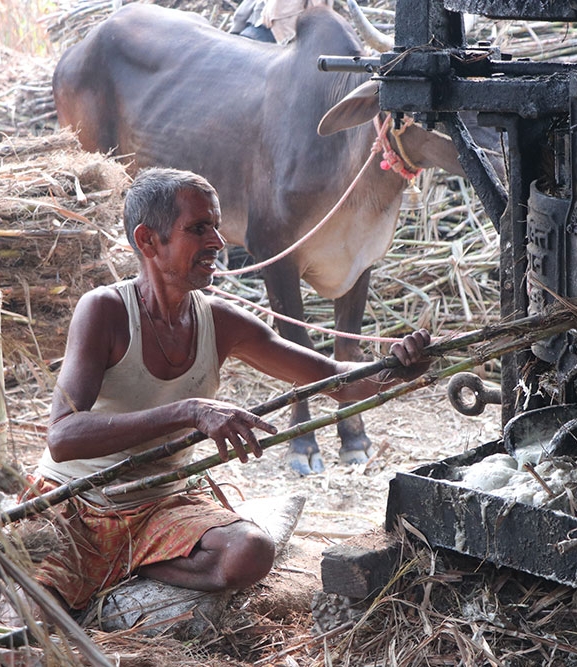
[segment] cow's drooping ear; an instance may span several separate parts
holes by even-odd
[[[138,248],[143,255],[149,257],[155,255],[154,232],[150,228],[143,224],[139,224],[134,231],[134,239]]]
[[[378,82],[370,80],[366,82],[352,91],[326,113],[318,124],[317,133],[322,136],[327,136],[342,130],[363,124],[372,120],[379,112]]]

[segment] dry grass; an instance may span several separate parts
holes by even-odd
[[[394,577],[362,613],[352,628],[343,629],[339,636],[332,637],[327,648],[310,665],[395,665],[399,667],[418,667],[422,665],[490,665],[494,667],[517,667],[534,665],[565,666],[577,664],[577,651],[575,647],[576,617],[573,607],[575,589],[547,582],[532,576],[483,565],[472,559],[445,552],[435,553],[419,540],[412,539],[401,529],[400,536],[403,552],[402,564]]]
[[[53,55],[54,51],[49,40],[47,31],[42,21],[46,16],[57,8],[58,3],[53,0],[0,0],[0,42],[9,48],[27,54],[46,57]]]
[[[218,633],[204,643],[180,642],[168,636],[151,639],[135,633],[105,633],[87,629],[87,635],[115,663],[126,667],[197,666],[220,667],[232,665],[309,667],[363,665],[395,665],[399,667],[416,667],[433,665],[511,667],[569,667],[577,664],[575,596],[574,589],[503,568],[499,570],[472,559],[447,552],[435,553],[424,543],[399,530],[402,549],[401,563],[389,582],[374,599],[353,603],[350,621],[325,632],[313,635],[310,619],[298,615],[281,622],[242,609],[246,597],[240,596],[233,604]],[[75,648],[64,649],[53,634],[48,644],[62,664],[87,664]],[[29,647],[20,651],[34,653],[37,649]]]

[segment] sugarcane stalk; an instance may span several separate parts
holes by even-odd
[[[426,373],[411,381],[400,384],[384,392],[380,392],[369,398],[352,404],[322,417],[303,422],[276,434],[259,440],[259,444],[263,450],[318,429],[334,424],[370,409],[380,406],[386,402],[433,384],[440,380],[481,365],[492,359],[526,348],[536,341],[545,337],[542,331],[526,332],[522,337],[494,347],[486,346],[485,349],[475,351],[472,356],[444,369],[434,372]],[[110,497],[151,488],[197,475],[223,462],[219,455],[215,454],[167,473],[152,476],[102,489],[103,494]],[[557,325],[547,330],[547,337],[565,330],[564,325]],[[238,456],[234,449],[229,449],[228,454],[230,461]],[[249,448],[244,448],[249,453]]]
[[[5,574],[9,575],[23,590],[43,611],[51,622],[58,626],[62,632],[68,636],[69,640],[87,660],[89,665],[96,667],[112,667],[113,664],[89,637],[85,633],[82,629],[64,610],[58,602],[24,570],[0,550],[0,568],[5,578]]]
[[[522,318],[509,323],[500,323],[491,325],[460,335],[446,336],[425,348],[424,352],[430,356],[441,357],[449,352],[458,350],[480,342],[485,342],[505,336],[522,336],[536,330],[545,331],[544,338],[554,334],[549,331],[554,327],[557,334],[576,324],[577,313],[569,309],[564,309],[548,315],[539,315]],[[304,400],[318,393],[334,391],[347,384],[375,375],[384,370],[397,368],[400,364],[396,356],[390,355],[378,361],[367,364],[358,369],[330,377],[314,383],[293,389],[252,409],[251,412],[260,416],[281,408],[292,403]]]
[[[0,524],[4,525],[44,511],[70,498],[95,488],[109,484],[126,471],[173,454],[206,439],[206,435],[196,431],[181,439],[161,445],[123,460],[96,473],[76,479],[3,512],[0,516]],[[504,336],[526,336],[515,349],[522,349],[536,340],[546,338],[571,328],[575,323],[575,315],[570,307],[547,314],[528,317],[511,322],[488,325],[480,329],[457,336],[449,336],[427,347],[426,351],[432,356],[441,356],[447,352]],[[337,389],[347,383],[368,377],[388,368],[394,368],[399,363],[396,357],[388,356],[381,360],[346,373],[341,374],[291,390],[280,396],[253,408],[252,412],[260,416],[318,393]],[[375,407],[383,402],[369,403],[374,399],[368,399],[337,411],[336,418],[329,416],[320,420],[329,419],[325,424],[316,420],[315,425],[303,432],[306,422],[262,441],[268,447],[340,420],[357,413],[350,411],[357,406],[364,406],[358,412]],[[428,374],[409,383],[400,385],[376,396],[390,396],[389,400],[405,393],[401,388],[409,386],[408,392],[428,385],[422,384],[415,386],[416,382],[432,375]],[[429,384],[461,370],[467,370],[483,362],[475,361],[472,365],[466,360],[436,374]],[[201,470],[207,469],[222,461],[216,456],[218,461]],[[489,358],[499,357],[498,351]],[[232,451],[229,457],[233,458],[237,455]],[[281,441],[276,439],[288,433]]]

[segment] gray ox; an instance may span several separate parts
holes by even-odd
[[[218,30],[196,15],[149,5],[130,4],[118,11],[65,53],[55,70],[53,86],[60,125],[76,127],[85,150],[106,152],[111,149],[133,161],[133,170],[152,165],[189,169],[204,175],[218,190],[222,206],[224,234],[230,244],[242,245],[258,261],[271,257],[300,238],[328,212],[354,178],[369,155],[376,134],[371,122],[330,136],[320,136],[316,129],[327,111],[337,105],[322,122],[325,135],[366,121],[379,112],[372,82],[342,100],[367,80],[365,74],[319,72],[316,59],[322,54],[353,56],[365,53],[353,29],[335,12],[322,6],[305,11],[299,19],[296,38],[288,47],[256,42]],[[366,300],[371,265],[386,253],[394,236],[405,179],[391,171],[383,171],[375,158],[346,203],[323,229],[292,254],[262,271],[271,304],[276,311],[300,320],[304,317],[299,282],[302,277],[323,297],[334,299],[336,329],[358,334]],[[412,124],[403,135],[404,149],[414,164],[425,168],[440,167],[454,174],[463,174],[455,149],[447,137]],[[366,462],[370,444],[359,417],[339,424],[341,461]],[[289,464],[302,475],[323,470],[323,463],[313,434],[291,441]],[[306,346],[312,345],[304,328],[278,320],[281,335]],[[334,350],[337,359],[361,358],[358,343],[337,337]],[[309,418],[308,405],[300,403],[293,412],[293,423]]]

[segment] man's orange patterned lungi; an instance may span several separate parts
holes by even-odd
[[[62,518],[67,535],[62,550],[45,558],[36,569],[35,577],[40,583],[57,591],[71,608],[80,609],[85,607],[93,595],[117,583],[141,566],[189,555],[194,546],[208,529],[242,520],[239,516],[215,503],[206,492],[195,490],[189,493],[181,493],[144,504],[135,509],[123,510],[96,507],[74,497],[54,508]],[[50,480],[36,479],[33,487],[34,493],[45,493],[58,485]]]

